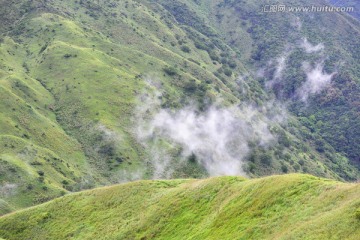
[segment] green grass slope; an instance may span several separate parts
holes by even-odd
[[[153,154],[136,140],[137,110],[145,104],[138,99],[141,94],[152,95],[157,91],[161,92],[160,106],[173,111],[194,104],[201,111],[210,105],[220,101],[224,105],[248,104],[261,108],[272,99],[248,69],[252,69],[251,56],[265,56],[260,62],[268,61],[273,52],[279,52],[279,39],[283,40],[291,30],[286,24],[278,24],[289,18],[276,15],[257,17],[258,6],[251,1],[225,1],[222,5],[220,0],[188,1],[183,0],[169,1],[130,0],[126,1],[103,0],[97,1],[74,0],[64,1],[23,0],[19,1],[0,1],[0,102],[0,198],[11,207],[6,207],[0,213],[41,203],[71,192],[141,178],[151,178],[154,167],[151,160]],[[337,151],[320,137],[320,127],[337,126],[343,129],[343,125],[329,123],[317,115],[308,122],[306,116],[299,120],[294,116],[289,116],[289,124],[282,125],[275,123],[269,127],[280,140],[269,148],[254,144],[244,166],[249,177],[292,172],[308,173],[323,177],[353,181],[359,178],[359,172],[342,153],[341,147]],[[177,161],[179,147],[168,145],[174,173],[171,177],[193,178],[208,176],[197,163]],[[347,39],[345,46],[339,46],[344,56],[351,55],[353,66],[357,59],[348,52],[354,29],[358,29],[358,23],[352,23],[350,18],[335,15],[348,30],[341,31],[339,42]],[[349,121],[334,117],[349,126],[349,135],[345,134],[346,138],[357,140],[357,111]],[[337,141],[337,134],[332,134],[333,142],[351,147],[351,151],[358,157],[356,144],[348,144],[344,141]],[[304,29],[322,25],[315,22],[304,22]],[[238,84],[239,76],[248,76],[242,83]],[[357,91],[349,78],[348,88]],[[355,95],[348,98],[358,107]],[[328,38],[313,33],[308,36],[316,35],[320,40]],[[328,16],[322,23],[332,24]],[[233,29],[234,33],[228,33],[225,29]],[[260,34],[265,28],[268,32],[264,35]],[[149,79],[154,80],[154,85],[149,84]]]
[[[291,174],[250,180],[238,177],[223,177],[199,180],[142,181],[92,190],[69,195],[35,207],[0,217],[0,237],[11,239],[358,239],[360,232],[360,185],[338,182],[306,175]]]
[[[161,82],[168,97],[163,97],[163,104],[169,106],[177,104],[179,98],[186,99],[187,95],[180,91],[186,84],[196,84],[192,87],[204,86],[205,79],[218,85],[232,99],[236,99],[227,87],[207,69],[211,61],[208,55],[202,53],[191,55],[180,50],[180,46],[172,46],[167,38],[177,42],[175,35],[179,38],[185,38],[185,33],[179,28],[171,29],[160,20],[160,16],[134,2],[128,8],[126,15],[132,13],[143,19],[135,21],[126,17],[113,15],[114,20],[104,16],[94,22],[91,4],[74,1],[64,4],[60,0],[48,5],[40,1],[24,2],[0,2],[2,11],[7,12],[2,15],[2,35],[0,43],[0,110],[0,191],[0,197],[18,207],[22,207],[37,204],[71,191],[122,181],[133,172],[146,179],[149,169],[144,169],[144,151],[136,141],[132,133],[134,124],[132,120],[137,98],[144,88],[146,75],[153,76]],[[114,21],[111,38],[97,31],[108,25],[109,20]],[[163,69],[176,66],[176,74],[172,76],[165,75]],[[95,10],[108,15],[110,7],[105,6]],[[209,88],[208,92],[201,93],[205,96],[214,94],[214,90]],[[74,17],[68,16],[69,11]]]

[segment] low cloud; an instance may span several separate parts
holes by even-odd
[[[305,83],[297,90],[297,94],[300,98],[301,100],[305,102],[308,98],[310,95],[319,93],[324,89],[330,84],[333,77],[336,73],[336,72],[329,74],[323,71],[323,63],[318,63],[314,66],[312,66],[308,63],[304,63],[303,68],[307,76],[307,79]]]
[[[210,108],[207,112],[198,114],[194,108],[186,108],[174,113],[165,110],[161,110],[155,117],[151,124],[153,128],[152,132],[183,146],[183,156],[189,156],[194,153],[199,161],[207,170],[210,175],[244,175],[242,168],[242,158],[247,155],[249,149],[247,143],[255,133],[250,124],[244,120],[235,117],[231,109],[222,109]],[[264,131],[264,134],[271,140],[272,136],[268,131],[266,124],[257,131]]]
[[[5,185],[0,185],[0,198],[3,198],[8,197],[14,195],[18,186],[16,184],[8,183],[3,184]]]
[[[282,55],[276,59],[275,64],[275,68],[272,79],[271,80],[266,82],[266,87],[269,88],[273,87],[277,82],[280,82],[283,76],[283,73],[286,68],[286,63],[288,55],[286,54],[284,54]]]
[[[299,17],[293,17],[290,23],[293,27],[295,27],[299,32],[302,28],[302,23],[300,18]]]
[[[323,48],[324,50],[324,45],[322,43],[316,44],[318,45],[313,45],[309,42],[307,38],[303,38],[301,45],[301,46],[305,51],[307,53],[314,53],[322,50]]]
[[[302,101],[306,102],[310,95],[317,94],[323,90],[330,84],[332,79],[336,72],[329,74],[324,71],[324,61],[319,60],[315,65],[312,65],[307,62],[304,62],[301,69],[299,69],[298,73],[299,75],[302,69],[306,74],[306,80],[295,92],[295,96]],[[287,71],[287,62],[294,46],[287,46],[287,51],[283,53],[269,62],[267,67],[261,70],[262,74],[258,74],[258,77],[267,77],[268,79],[264,85],[268,88],[273,88],[277,86],[277,84],[284,84],[286,81],[283,79],[286,71]],[[324,58],[322,50],[326,47],[321,43],[314,45],[309,42],[307,38],[302,38],[299,45],[297,45],[307,53],[312,54],[319,57],[322,59]],[[281,88],[279,88],[281,92]]]
[[[210,176],[229,175],[245,175],[242,167],[245,157],[250,153],[249,142],[266,147],[276,142],[276,136],[271,133],[270,126],[276,123],[286,121],[286,111],[278,106],[273,102],[263,107],[256,107],[250,104],[239,106],[224,107],[214,106],[209,107],[207,111],[201,112],[194,106],[188,106],[174,111],[167,109],[160,109],[158,99],[159,93],[155,93],[155,100],[150,99],[143,101],[143,106],[138,109],[139,128],[137,130],[137,135],[138,141],[144,145],[147,150],[154,169],[153,178],[169,178],[174,171],[172,166],[174,158],[164,146],[177,146],[181,151],[178,157],[178,161],[187,161],[189,157],[195,155],[198,163],[205,168]],[[148,95],[139,97],[143,100],[150,97]]]
[[[123,140],[121,136],[117,133],[111,130],[104,125],[100,123],[101,124],[98,124],[96,128],[102,135],[103,140],[109,142],[121,142]]]

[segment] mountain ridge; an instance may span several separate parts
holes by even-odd
[[[140,181],[114,186],[110,186],[69,195],[41,205],[0,217],[0,236],[7,239],[19,239],[33,237],[44,239],[64,239],[68,238],[83,239],[184,239],[232,239],[236,238],[287,239],[305,238],[318,239],[356,239],[359,233],[359,220],[355,212],[359,210],[359,184],[343,183],[302,174],[291,174],[249,180],[239,177],[222,177],[199,180],[162,180]]]

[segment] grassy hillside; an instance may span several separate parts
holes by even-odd
[[[195,104],[196,113],[204,112],[210,106],[254,106],[259,115],[248,120],[250,125],[276,111],[266,105],[274,99],[264,85],[264,79],[257,79],[255,71],[281,51],[286,36],[299,37],[305,36],[312,40],[334,42],[330,52],[332,56],[340,53],[349,64],[343,64],[350,73],[336,82],[347,79],[347,86],[338,85],[334,94],[322,105],[321,109],[296,107],[293,115],[285,113],[288,123],[271,122],[267,127],[276,140],[268,147],[255,139],[246,143],[251,150],[244,160],[244,170],[250,177],[292,172],[308,173],[329,178],[355,181],[359,176],[359,170],[349,163],[348,157],[355,161],[358,154],[358,117],[357,86],[358,41],[359,23],[346,16],[335,15],[340,27],[336,31],[309,31],[312,27],[319,29],[323,24],[333,27],[331,16],[307,22],[307,16],[302,16],[304,31],[293,35],[287,24],[294,16],[264,15],[259,12],[259,5],[251,1],[156,1],[138,0],[121,1],[103,0],[97,1],[23,0],[19,1],[0,1],[0,141],[0,214],[16,209],[41,203],[74,191],[137,179],[153,178],[154,167],[152,148],[144,146],[137,138],[138,119],[145,119],[161,108],[172,112]],[[180,162],[182,147],[162,139],[159,145],[171,160],[169,166],[174,170],[165,177],[200,178],[209,175],[195,157]],[[145,106],[149,99],[159,101],[159,106],[139,116],[139,109]],[[303,80],[293,81],[293,75],[289,74],[284,95]],[[332,134],[333,126],[337,126],[336,133]]]
[[[69,195],[39,206],[17,212],[0,218],[0,237],[7,239],[160,239],[357,239],[360,233],[360,220],[359,216],[360,206],[360,185],[338,182],[305,175],[290,174],[250,180],[238,177],[223,177],[199,180],[142,181],[97,189]]]
[[[208,55],[192,47],[191,54],[181,50],[178,41],[186,42],[188,38],[183,30],[175,25],[168,26],[161,15],[136,2],[100,6],[89,2],[70,1],[66,5],[61,1],[54,1],[50,4],[42,1],[24,1],[15,3],[0,2],[2,11],[13,14],[2,14],[3,30],[0,46],[0,59],[1,63],[0,78],[1,83],[0,168],[0,197],[16,208],[40,203],[72,191],[106,184],[130,180],[134,177],[139,178],[149,178],[152,170],[150,164],[146,162],[146,152],[134,137],[134,112],[138,104],[138,97],[144,92],[151,95],[155,88],[148,85],[146,79],[152,78],[162,86],[162,107],[177,107],[182,100],[183,105],[193,100],[201,104],[205,99],[220,95],[227,100],[237,101],[235,97],[224,83],[211,72],[213,63]],[[191,90],[186,91],[186,86],[191,86]]]

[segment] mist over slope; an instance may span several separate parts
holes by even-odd
[[[198,180],[141,181],[72,194],[39,206],[8,215],[0,218],[0,237],[8,239],[65,239],[69,238],[82,239],[357,239],[360,233],[359,206],[360,185],[327,180],[307,175],[290,174],[249,180],[239,177],[222,177]]]
[[[0,1],[0,157],[0,193],[1,213],[41,203],[74,191],[139,179],[166,178],[200,178],[216,175],[240,174],[252,177],[285,173],[298,172],[336,179],[354,181],[359,178],[358,159],[360,155],[359,87],[360,23],[346,14],[287,13],[283,14],[267,14],[261,11],[261,4],[255,1],[186,0],[130,1],[102,0],[98,1],[22,0],[18,1]],[[314,5],[314,1],[302,1],[298,4]]]
[[[148,119],[141,119],[138,123],[139,127],[137,131],[137,135],[139,139],[146,147],[151,149],[151,153],[150,157],[153,162],[155,167],[154,178],[169,178],[176,169],[172,166],[171,153],[163,150],[167,147],[157,143],[165,141],[171,146],[177,146],[178,154],[178,162],[198,162],[210,176],[232,175],[233,176],[238,175],[245,176],[244,165],[249,154],[255,146],[267,149],[278,143],[277,134],[271,128],[282,124],[286,126],[287,112],[285,108],[273,102],[269,102],[266,106],[260,107],[250,104],[246,104],[224,107],[212,105],[203,111],[199,111],[196,107],[191,105],[183,108],[174,110],[157,108],[155,101],[141,109],[140,112],[153,112],[152,116],[148,116]]]

